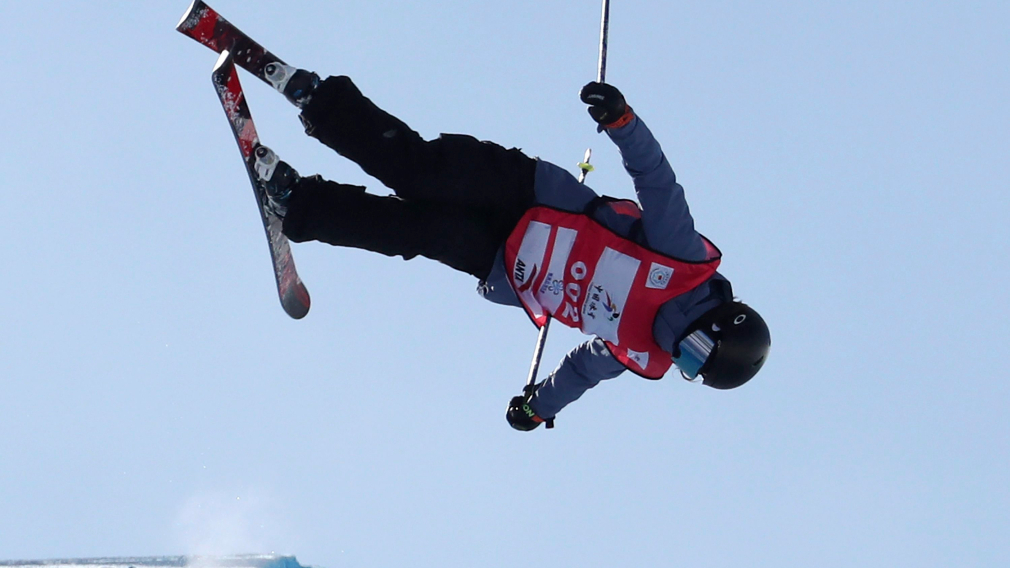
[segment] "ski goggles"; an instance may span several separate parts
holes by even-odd
[[[699,382],[699,372],[708,360],[717,344],[704,331],[698,330],[685,337],[679,344],[680,356],[672,358],[686,380],[693,382]]]

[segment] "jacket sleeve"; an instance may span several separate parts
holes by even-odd
[[[705,246],[700,236],[696,231],[683,189],[677,181],[675,174],[656,139],[640,117],[636,116],[630,123],[620,128],[606,131],[621,153],[625,169],[633,179],[638,200],[642,208],[642,229],[648,246],[660,252],[686,260],[703,260],[707,254]]]
[[[618,377],[626,368],[612,356],[602,340],[596,338],[580,345],[567,354],[557,368],[539,386],[531,402],[531,406],[538,416],[545,418],[552,418],[565,406],[581,397],[584,392],[597,385],[600,381]]]

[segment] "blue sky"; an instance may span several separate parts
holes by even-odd
[[[629,375],[602,385],[559,414],[556,430],[517,434],[503,420],[505,404],[523,385],[537,334],[522,312],[480,301],[471,278],[424,260],[405,262],[311,243],[294,247],[298,267],[314,298],[306,320],[290,321],[278,306],[262,233],[240,158],[209,80],[215,54],[173,31],[188,2],[38,2],[0,5],[7,84],[0,94],[6,249],[0,306],[0,558],[259,552],[291,553],[316,566],[507,566],[519,562],[555,566],[994,566],[1010,564],[1010,428],[1003,342],[1010,334],[1007,282],[1010,113],[1007,108],[1010,9],[1005,2],[613,2],[608,75],[657,135],[684,185],[699,229],[719,245],[738,296],[761,311],[772,327],[773,352],[762,374],[744,388],[722,393],[671,377],[654,384]],[[588,118],[576,92],[597,73],[598,2],[272,2],[216,0],[210,5],[290,63],[326,74],[350,74],[366,94],[426,136],[465,131],[572,168],[591,145],[597,167],[587,183],[602,193],[628,198],[633,191],[615,150]],[[386,191],[351,164],[303,135],[292,106],[246,73],[242,77],[261,138],[301,172]],[[546,372],[581,338],[575,331],[554,328],[543,359]]]

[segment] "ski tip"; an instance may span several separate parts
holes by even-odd
[[[213,68],[212,73],[215,76],[224,73],[228,73],[234,65],[232,56],[230,50],[223,50],[220,55]]]
[[[201,0],[194,0],[182,17],[176,27],[176,30],[185,33],[195,27],[200,20],[204,9],[207,8],[206,4]]]

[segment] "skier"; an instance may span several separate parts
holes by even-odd
[[[658,380],[674,364],[685,378],[718,389],[733,389],[750,380],[762,367],[770,347],[770,333],[759,313],[735,299],[729,281],[716,271],[722,253],[696,230],[682,190],[657,141],[617,88],[605,83],[589,82],[579,93],[591,116],[618,147],[635,186],[638,202],[602,197],[554,164],[467,135],[447,134],[428,142],[398,119],[377,107],[344,75],[321,80],[315,73],[281,64],[267,65],[267,80],[298,108],[306,133],[352,161],[395,192],[395,197],[367,194],[364,187],[339,184],[317,176],[303,177],[266,147],[258,147],[256,170],[289,239],[296,242],[317,241],[411,259],[421,255],[479,278],[478,293],[491,302],[523,308],[539,326],[550,316],[595,337],[572,350],[555,370],[528,395],[512,397],[505,416],[513,429],[531,431],[598,383],[627,371]]]

